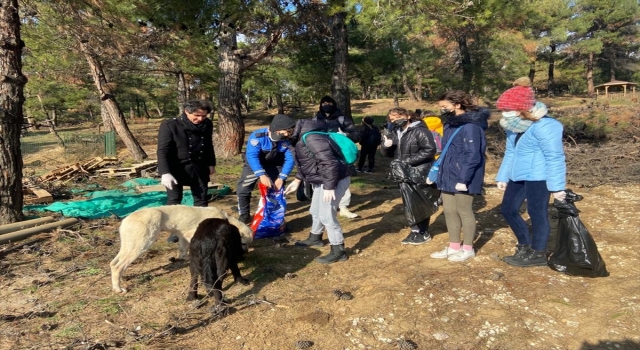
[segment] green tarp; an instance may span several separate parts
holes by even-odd
[[[89,200],[61,202],[57,202],[47,205],[37,205],[25,206],[23,210],[46,211],[60,213],[67,217],[94,219],[111,217],[115,214],[119,217],[125,217],[135,211],[142,208],[160,206],[166,204],[166,192],[164,191],[141,193],[136,193],[135,186],[147,186],[159,184],[158,180],[141,178],[130,180],[122,184],[123,190],[109,190],[88,192],[84,196],[89,198]],[[231,191],[227,185],[221,188],[213,189],[209,189],[209,195],[222,196],[227,194]],[[193,197],[190,191],[185,191],[184,194],[182,204],[187,205],[193,205]]]

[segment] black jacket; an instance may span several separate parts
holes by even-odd
[[[355,143],[359,142],[360,138],[360,134],[356,127],[352,118],[344,116],[341,110],[337,109],[335,112],[330,115],[326,115],[325,113],[321,112],[317,112],[316,116],[312,120],[324,123],[324,131],[331,132],[338,132],[340,128],[340,130],[344,133]]]
[[[380,145],[381,141],[381,135],[380,131],[377,126],[364,124],[359,128],[360,138],[360,145],[364,147],[370,147],[374,148]]]
[[[216,165],[216,159],[213,144],[213,122],[208,118],[204,120],[205,125],[202,130],[194,130],[184,123],[190,123],[184,114],[182,116],[166,120],[162,122],[159,129],[158,138],[157,156],[158,162],[158,172],[160,175],[168,173],[176,173],[188,163],[192,163],[205,167]]]
[[[399,139],[397,131],[390,132],[386,129],[384,134],[394,142],[391,147],[385,147],[384,140],[381,146],[381,151],[384,156],[393,157],[415,168],[414,170],[418,172],[425,181],[434,159],[436,152],[436,146],[431,132],[421,120],[410,124],[406,130]]]
[[[330,190],[335,189],[339,181],[351,175],[348,165],[341,159],[339,146],[332,141],[329,136],[321,134],[310,134],[303,140],[301,139],[295,143],[295,161],[298,168],[296,178],[314,184],[322,184],[325,189]],[[322,124],[311,121],[305,121],[309,125],[306,127],[302,125],[301,136],[308,131],[323,131]]]

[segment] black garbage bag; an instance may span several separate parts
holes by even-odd
[[[298,188],[296,192],[296,199],[299,201],[306,201],[311,199],[313,194],[313,191],[312,184],[305,182],[307,181],[302,181]]]
[[[567,189],[567,198],[563,201],[554,200],[554,207],[558,209],[559,219],[556,246],[548,261],[548,265],[553,269],[573,276],[596,277],[604,277],[609,276],[605,263],[599,253],[594,239],[579,218],[579,211],[573,202],[580,201],[583,197]]]
[[[405,216],[408,222],[408,225],[411,226],[425,220],[438,211],[438,202],[440,195],[440,191],[435,187],[424,184],[417,184],[409,182],[401,182],[399,185],[405,211]]]

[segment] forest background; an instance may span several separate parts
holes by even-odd
[[[22,63],[20,79],[4,79],[3,84],[19,88],[21,96],[2,101],[9,104],[0,115],[3,123],[27,120],[27,125],[67,125],[87,121],[102,125],[104,132],[115,129],[135,160],[142,160],[148,156],[128,128],[126,118],[166,118],[180,114],[183,102],[190,99],[212,99],[215,106],[217,155],[223,158],[240,154],[245,134],[243,116],[252,110],[276,108],[279,113],[288,113],[303,104],[314,103],[327,93],[334,97],[345,114],[351,115],[350,100],[382,98],[432,100],[448,89],[463,89],[489,104],[517,77],[529,76],[539,97],[572,94],[593,98],[597,84],[615,80],[640,81],[638,24],[640,18],[639,1],[561,0],[403,1],[274,0],[256,1],[228,0],[211,1],[105,0],[34,1],[0,0],[0,6],[7,23],[0,28],[3,38],[17,37],[21,45],[3,47]],[[20,145],[15,128],[3,128],[5,147]],[[17,156],[3,160],[4,169],[16,169],[13,184],[22,183],[15,165]]]

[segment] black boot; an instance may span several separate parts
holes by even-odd
[[[525,255],[523,258],[515,260],[511,262],[506,262],[509,264],[515,266],[523,267],[536,266],[547,266],[547,256],[545,250],[531,250],[529,254]]]
[[[517,249],[514,255],[510,256],[505,256],[503,259],[506,263],[511,264],[513,261],[520,260],[531,253],[531,246],[527,244],[523,245],[518,244]]]
[[[344,261],[349,260],[344,247],[344,243],[339,245],[331,245],[331,252],[324,256],[314,259],[318,262],[324,264],[328,264],[333,263],[339,261]]]
[[[305,240],[295,242],[295,246],[304,247],[318,246],[320,247],[324,246],[324,244],[322,238],[322,234],[314,234],[310,233],[309,237]]]
[[[238,220],[239,221],[243,223],[248,225],[251,224],[252,220],[251,216],[247,213],[244,213],[239,215]]]

